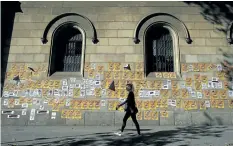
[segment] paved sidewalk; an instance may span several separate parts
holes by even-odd
[[[46,146],[44,145],[57,146],[166,146],[225,146],[226,144],[230,144],[233,146],[233,127],[216,126],[212,127],[207,126],[191,127],[158,126],[156,127],[141,127],[143,135],[138,137],[135,127],[126,127],[126,129],[123,136],[119,137],[113,134],[113,132],[117,131],[119,127],[90,127],[52,126],[29,126],[27,127],[1,127],[2,140],[1,143],[2,146],[17,145]]]

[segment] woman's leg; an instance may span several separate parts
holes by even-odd
[[[125,127],[126,127],[126,123],[129,117],[130,117],[130,113],[128,112],[127,111],[123,119],[123,124],[122,125],[121,132],[123,132]]]
[[[137,129],[138,134],[140,135],[140,127],[136,118],[136,114],[132,113],[134,114],[131,114],[131,117]]]

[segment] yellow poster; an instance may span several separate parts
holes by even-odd
[[[141,88],[147,88],[147,81],[146,80],[142,80],[141,83]]]
[[[199,74],[194,74],[194,81],[200,81],[201,79],[201,75]]]
[[[224,107],[224,100],[217,100],[217,108],[224,109],[225,105]]]
[[[206,110],[206,107],[205,100],[200,100],[199,103],[200,110]]]
[[[182,108],[182,100],[181,99],[177,99],[176,102],[176,108]]]
[[[107,81],[106,80],[102,80],[101,84],[101,88],[106,89],[106,86],[108,88],[106,84],[107,84]]]
[[[143,72],[135,72],[135,80],[142,80],[143,78],[143,74],[144,76]]]
[[[129,72],[129,78],[130,80],[134,80],[135,78],[135,72],[131,72],[133,71]]]
[[[161,104],[161,99],[156,99],[157,105],[158,108],[162,107]]]
[[[172,90],[172,97],[176,98],[180,98],[180,90]]]
[[[74,88],[73,90],[73,94],[74,98],[76,98],[80,97],[80,91],[81,93],[80,88]]]
[[[218,90],[211,90],[210,95],[212,100],[213,99],[218,99],[219,98],[218,95]]]
[[[196,91],[201,91],[202,89],[201,81],[195,81],[195,87]]]
[[[197,100],[191,100],[190,103],[190,110],[194,110],[198,109],[198,107]]]
[[[223,84],[223,88],[227,90],[228,90],[229,86],[229,85],[228,81],[224,81]]]
[[[204,96],[207,100],[208,99],[210,98],[210,90],[203,90]]]
[[[60,109],[59,103],[53,103],[52,107],[52,111],[59,111]]]
[[[150,100],[150,110],[156,110],[157,109],[157,105],[155,104],[157,104],[156,100]]]
[[[151,113],[151,120],[159,120],[159,112],[154,110],[152,110]]]
[[[177,81],[173,81],[171,82],[172,86],[172,90],[178,90],[179,86],[178,88],[178,82]]]
[[[139,110],[136,116],[137,116],[137,120],[142,120],[142,111]]]
[[[210,101],[211,105],[211,108],[217,108],[218,107],[217,100],[214,100],[214,99]]]
[[[219,90],[219,95],[221,99],[227,99],[228,97],[228,95],[227,90]]]
[[[115,62],[114,65],[114,71],[120,71],[121,69],[121,63],[117,62]]]
[[[112,82],[112,80],[106,80],[105,87],[107,89],[108,89]]]
[[[155,75],[156,78],[162,78],[163,76],[164,75],[160,72],[156,72]]]
[[[136,104],[138,109],[142,109],[143,107],[143,105],[142,100],[136,100]]]
[[[188,98],[189,97],[189,93],[187,89],[181,89],[181,94],[182,98]]]
[[[140,62],[136,63],[136,68],[135,66],[136,70],[137,71],[143,71],[144,69],[144,63],[143,62]]]
[[[14,108],[15,103],[15,99],[14,98],[10,98],[8,101],[8,108]]]
[[[217,76],[219,79],[220,80],[225,80],[225,76],[227,76],[225,74],[227,73],[223,72],[217,72]]]
[[[169,74],[171,79],[175,79],[176,77],[176,72],[170,72]]]
[[[86,109],[90,110],[94,110],[95,108],[95,101],[93,100],[89,100],[88,105],[87,107],[89,107]]]
[[[122,72],[122,79],[125,80],[129,79],[130,71],[126,71],[128,72]]]
[[[229,108],[233,108],[233,99],[229,100],[228,101]]]
[[[190,101],[188,100],[183,100],[183,104],[184,110],[189,110],[190,108]]]
[[[152,116],[151,115],[151,111],[150,110],[146,110],[145,112],[144,110],[144,120],[151,120]]]
[[[120,85],[119,89],[125,89],[126,87],[127,81],[123,80],[120,80]]]
[[[215,69],[216,69],[216,65],[212,63],[211,63],[207,65],[206,71],[211,71]]]
[[[89,71],[90,67],[90,63],[88,62],[86,62],[84,67],[84,71],[87,72]]]
[[[61,114],[61,118],[63,119],[68,117],[68,110],[64,109],[62,109]]]
[[[121,89],[119,88],[120,86],[120,80],[114,80],[114,84],[116,89]]]
[[[155,85],[155,81],[147,81],[147,86],[149,89],[153,89]]]
[[[143,103],[143,110],[149,110],[150,108],[150,101],[148,100],[144,100]]]
[[[118,96],[121,98],[127,98],[127,91],[125,89],[121,89],[119,90],[118,91]]]
[[[181,70],[184,74],[185,73],[188,71],[187,68],[187,64],[182,64],[181,66]]]
[[[187,77],[185,81],[186,85],[186,86],[191,87],[192,85],[192,78],[188,77]]]
[[[161,89],[162,87],[162,81],[157,81],[156,80],[154,89]]]
[[[161,98],[169,98],[170,96],[170,90],[162,89],[161,91],[160,89],[160,94]]]
[[[208,83],[208,79],[207,75],[202,75],[201,78],[202,83],[208,84],[206,83]]]
[[[168,112],[166,111],[160,111],[160,114],[161,118],[168,118]]]
[[[204,63],[199,63],[199,68],[200,72],[205,72],[207,70],[206,67],[207,65]]]
[[[161,99],[161,107],[163,108],[167,108],[168,107],[168,103],[167,99]]]
[[[112,79],[113,77],[113,73],[110,71],[106,71],[108,72],[104,72],[104,79]]]
[[[104,66],[97,66],[97,71],[98,73],[103,74],[104,72]]]
[[[95,75],[94,69],[89,69],[88,74],[88,78],[92,79],[96,76]]]
[[[99,110],[100,108],[100,100],[96,100],[94,101],[95,105],[95,110]]]
[[[101,90],[103,89],[99,88],[95,88],[95,92],[94,93],[96,97],[100,97],[101,95]]]
[[[76,109],[82,109],[82,100],[76,100],[75,106],[76,104]]]
[[[114,79],[116,80],[120,80],[121,78],[121,73],[123,72],[118,71],[114,71],[116,72],[113,72]]]
[[[115,63],[111,62],[109,63],[108,64],[108,71],[113,71],[114,69],[114,64]]]
[[[163,72],[162,75],[163,73],[163,78],[169,78],[170,76],[168,72]]]
[[[193,71],[195,72],[199,72],[199,64],[197,63],[193,63]]]
[[[109,100],[108,103],[108,110],[112,111],[116,110],[116,106],[117,102],[112,100]]]
[[[67,118],[69,119],[73,119],[74,118],[73,114],[74,116],[74,110],[68,110],[68,114]]]
[[[79,110],[75,110],[74,114],[74,118],[78,120],[81,120],[82,118],[82,112]]]
[[[90,100],[82,100],[81,110],[82,109],[88,109],[89,101]]]

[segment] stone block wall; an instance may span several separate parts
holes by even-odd
[[[233,102],[232,83],[226,79],[220,63],[224,58],[220,49],[231,54],[233,53],[231,47],[227,42],[225,34],[217,29],[224,27],[210,23],[200,15],[201,10],[198,6],[192,5],[188,5],[182,2],[90,2],[21,2],[23,13],[17,13],[15,19],[7,68],[6,78],[2,100],[2,122],[3,125],[82,125],[91,126],[95,125],[110,126],[122,124],[123,110],[115,111],[115,106],[125,98],[127,94],[124,89],[126,83],[130,82],[134,84],[137,103],[139,109],[138,118],[141,125],[178,125],[221,124],[233,125]],[[157,73],[154,78],[147,79],[144,75],[144,52],[143,39],[139,44],[135,44],[133,40],[135,29],[140,20],[152,13],[166,13],[171,14],[179,19],[186,25],[192,40],[192,44],[187,44],[183,38],[179,38],[181,76],[171,73]],[[48,43],[44,44],[41,42],[41,38],[48,23],[55,17],[65,13],[78,13],[90,19],[96,29],[99,43],[94,44],[91,37],[86,38],[85,52],[84,75],[83,79],[73,76],[68,78],[67,76],[56,79],[47,76],[49,66],[52,32],[48,32]],[[114,81],[116,91],[112,91],[108,89],[109,85]],[[12,79],[19,75],[20,81],[19,85]],[[131,70],[124,70],[123,68],[126,64],[130,64]],[[155,91],[159,95],[148,95],[149,91]],[[31,72],[28,67],[34,68],[35,72]],[[69,86],[67,91],[61,89],[65,87]],[[166,84],[168,85],[168,89],[162,88]],[[212,82],[216,77],[219,82]]]

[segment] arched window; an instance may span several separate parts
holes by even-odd
[[[148,74],[151,72],[174,72],[174,62],[173,39],[171,34],[169,30],[166,28],[162,26],[161,26],[151,25],[146,32],[145,37],[145,45],[146,69],[146,73]]]
[[[52,48],[52,54],[50,62],[50,75],[54,74],[54,73],[58,74],[62,74],[62,72],[68,73],[69,72],[71,73],[78,72],[82,74],[83,63],[84,43],[85,36],[82,30],[74,24],[70,23],[68,23],[59,27],[54,33]]]

